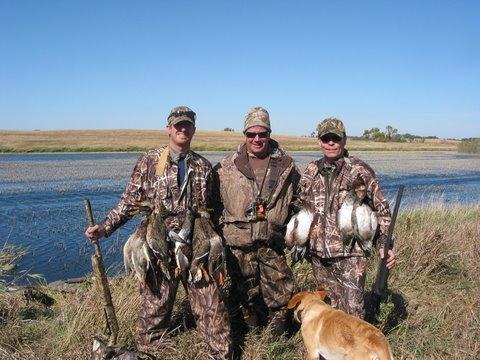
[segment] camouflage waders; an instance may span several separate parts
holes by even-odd
[[[136,340],[138,349],[147,352],[161,346],[162,338],[166,335],[172,311],[179,282],[179,278],[170,281],[165,278],[157,278],[157,283],[149,270],[148,286],[141,290],[141,304],[138,319],[136,325]],[[215,283],[209,283],[200,287],[188,286],[188,296],[197,327],[204,337],[211,351],[212,356],[216,359],[229,359],[231,347],[230,330],[230,324],[226,308],[220,296],[220,291]]]
[[[271,323],[272,330],[278,334],[283,333],[286,329],[286,311],[285,307],[292,295],[294,286],[292,273],[286,262],[284,252],[265,246],[240,247],[229,247],[227,251],[227,263],[229,274],[232,280],[232,287],[230,295],[230,301],[237,311],[242,311],[244,326],[253,327],[264,324],[268,319]]]
[[[326,258],[320,258],[316,256],[312,256],[312,265],[318,288],[324,288],[328,291],[327,295],[331,300],[331,305],[335,308],[342,310],[349,314],[364,318],[365,313],[364,304],[364,288],[365,284],[367,259],[364,257],[348,257]]]

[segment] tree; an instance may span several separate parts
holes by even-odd
[[[398,135],[398,129],[393,128],[392,126],[388,125],[386,128],[385,137],[387,141],[391,141],[395,139]]]
[[[368,130],[365,130],[362,136],[366,139],[368,140],[377,141],[381,141],[381,142],[385,141],[385,134],[382,132],[381,132],[379,128],[372,128]]]
[[[232,132],[234,132],[234,129],[232,128],[227,127],[226,129],[225,127],[223,131]]]

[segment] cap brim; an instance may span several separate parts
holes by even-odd
[[[343,139],[345,135],[344,134],[343,132],[339,131],[330,130],[325,132],[324,132],[318,136],[320,137],[320,138],[328,134],[333,134],[338,136]]]
[[[190,122],[191,124],[195,125],[195,123],[190,117],[186,116],[179,116],[174,118],[167,123],[170,125],[174,125],[184,121]]]

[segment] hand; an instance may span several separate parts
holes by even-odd
[[[393,250],[389,250],[388,253],[387,261],[386,262],[386,266],[388,269],[392,269],[394,266],[396,262],[396,255],[394,251]],[[384,251],[382,247],[379,251],[380,258],[383,259],[384,257]]]
[[[103,224],[96,224],[96,225],[88,227],[85,231],[85,233],[86,237],[90,239],[90,241],[94,243],[98,242],[99,239],[105,236],[106,232],[105,228]]]

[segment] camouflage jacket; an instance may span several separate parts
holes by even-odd
[[[317,256],[324,258],[347,256],[362,256],[366,255],[357,243],[352,248],[345,246],[337,225],[337,213],[354,181],[360,177],[366,186],[368,199],[371,206],[377,213],[378,217],[379,231],[377,235],[377,247],[384,244],[391,219],[391,215],[388,203],[380,187],[379,182],[373,170],[365,163],[357,158],[349,156],[346,150],[344,156],[335,162],[335,170],[329,174],[324,168],[325,162],[324,158],[309,163],[300,180],[300,200],[307,206],[315,210],[315,215],[310,234],[310,251]]]
[[[157,166],[162,152],[169,147],[165,146],[147,152],[139,158],[135,166],[129,182],[117,207],[111,210],[104,221],[107,237],[130,218],[129,213],[134,206],[134,202],[148,200],[156,206],[154,211],[158,212],[161,201],[170,214],[165,220],[166,225],[171,229],[180,228],[185,219],[186,210],[189,206],[194,209],[202,209],[206,207],[212,171],[210,162],[193,151],[188,152],[185,159],[187,169],[186,174],[189,186],[179,187],[177,181],[178,165],[168,156],[163,175],[157,175]]]
[[[276,141],[270,139],[270,162],[265,176],[263,196],[266,201],[266,220],[259,220],[249,215],[248,210],[255,201],[258,189],[254,173],[249,162],[245,144],[240,145],[236,152],[222,160],[214,169],[214,189],[213,193],[216,201],[214,205],[217,221],[221,225],[226,244],[233,246],[248,246],[258,241],[272,242],[277,241],[284,242],[282,233],[286,222],[291,214],[290,206],[294,198],[298,193],[298,184],[300,175],[291,157],[281,150]]]

